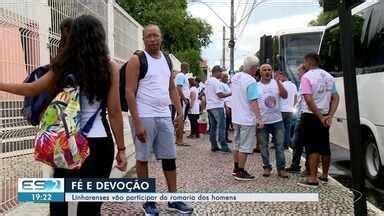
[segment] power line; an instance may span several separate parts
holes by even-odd
[[[225,26],[229,27],[229,26],[223,18],[218,14],[217,13],[208,3],[202,1],[198,1],[200,2],[196,2],[199,3],[204,4],[206,6],[215,14],[217,18],[218,18],[223,22]]]
[[[248,3],[251,3],[249,2],[251,1],[247,0],[247,5],[244,5],[244,7],[242,9],[241,17],[240,15],[239,18],[240,20],[242,16],[243,17],[245,15],[248,8]],[[237,19],[236,20],[237,22]]]
[[[247,14],[234,26],[237,27],[242,23],[240,22],[242,22],[246,19],[250,19],[247,17],[251,16],[252,13],[254,9],[265,1],[266,0],[262,0],[256,3],[255,0],[253,5]]]
[[[238,13],[240,6],[240,2],[238,2],[235,13],[235,21],[237,18]]]
[[[245,29],[248,24],[248,22],[251,16],[251,13],[248,14],[250,15],[248,15],[244,25],[243,26],[237,38],[238,39],[241,37]],[[256,0],[254,0],[253,3],[252,8],[254,8],[256,4]]]

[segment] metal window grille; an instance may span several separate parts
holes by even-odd
[[[21,83],[29,73],[38,66],[49,63],[50,59],[56,56],[60,37],[60,22],[67,17],[76,17],[83,14],[91,14],[98,18],[103,24],[107,35],[110,35],[108,43],[116,48],[111,50],[111,56],[119,63],[123,63],[137,49],[142,48],[141,35],[142,27],[135,21],[112,0],[0,0],[0,80],[9,83]],[[43,168],[41,163],[35,162],[33,158],[33,142],[37,130],[25,121],[22,114],[23,97],[0,92],[0,211],[0,215],[8,213],[21,205],[17,201],[17,179],[23,177],[43,177]],[[113,30],[113,35],[107,32]],[[113,9],[108,11],[108,7]]]

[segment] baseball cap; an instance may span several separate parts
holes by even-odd
[[[211,71],[214,72],[222,72],[223,70],[219,65],[215,65],[212,69]]]

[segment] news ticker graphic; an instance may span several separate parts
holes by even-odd
[[[194,202],[319,202],[319,193],[65,193],[65,200],[69,202],[143,202],[147,201],[160,202],[171,202],[175,201]]]
[[[22,202],[61,202],[65,201],[70,202],[139,202],[150,201],[163,202],[174,201],[197,202],[319,202],[319,193],[226,193],[156,193],[155,182],[154,178],[146,179],[124,178],[109,179],[87,178],[32,178],[23,178],[18,180],[18,200]]]
[[[108,179],[98,178],[28,178],[20,178],[18,181],[18,201],[26,202],[30,201],[37,202],[61,202],[65,201],[65,194],[69,193],[74,194],[85,194],[92,193],[96,194],[113,193],[123,194],[134,193],[154,193],[156,190],[155,186],[156,184],[154,178],[143,179],[131,178],[112,178]]]

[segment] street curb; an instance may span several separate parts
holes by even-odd
[[[367,207],[377,215],[380,216],[384,216],[384,211],[381,210],[375,206],[370,202],[367,199]],[[350,189],[346,187],[331,176],[329,174],[328,178],[337,185],[344,188],[348,190],[349,193],[353,194],[353,193]],[[288,151],[293,155],[293,151],[290,147]],[[300,160],[305,162],[305,159],[302,155]],[[318,172],[322,172],[320,168],[318,168]]]

